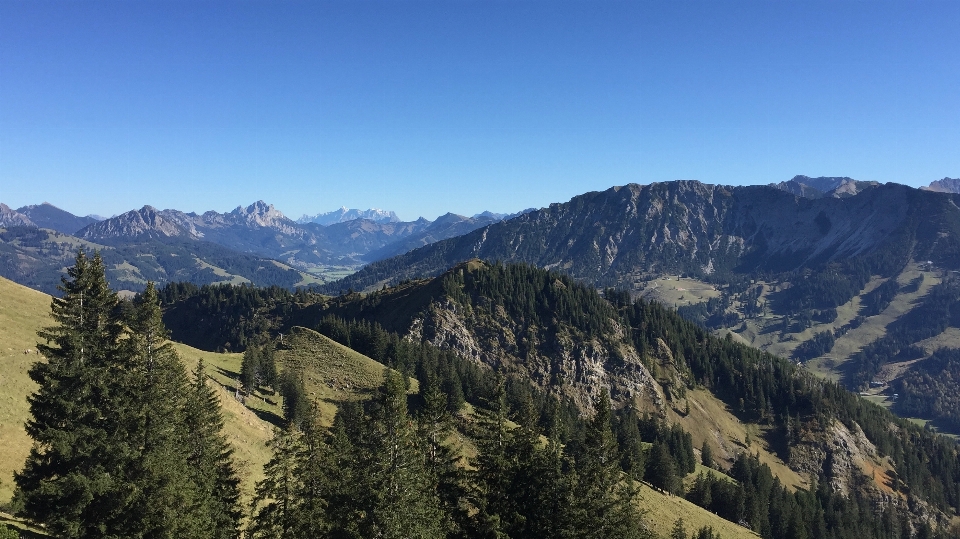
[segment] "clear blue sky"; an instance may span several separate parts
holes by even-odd
[[[182,1],[0,1],[0,200],[14,207],[48,201],[77,214],[115,214],[147,204],[190,211],[225,210],[263,198],[293,218],[345,206],[392,208],[404,219],[539,207],[613,185],[687,179],[727,185],[779,182],[795,175],[838,175],[918,186],[946,176],[960,177],[960,1],[854,1],[558,2],[554,1],[334,2]]]

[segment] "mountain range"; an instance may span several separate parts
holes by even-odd
[[[288,218],[270,204],[259,202],[224,213],[210,211],[200,214],[144,206],[107,219],[75,216],[46,203],[13,210],[5,205],[0,206],[0,227],[5,228],[0,245],[0,274],[53,294],[69,253],[80,246],[111,251],[107,256],[113,263],[110,276],[114,285],[121,289],[139,291],[149,278],[161,283],[181,279],[200,284],[215,282],[250,282],[262,285],[290,286],[324,282],[328,268],[348,273],[367,262],[394,255],[439,240],[462,234],[500,220],[503,216],[489,213],[468,217],[448,213],[431,222],[423,218],[412,222],[401,222],[391,217],[392,212],[381,212],[386,218],[379,221],[363,218],[343,220],[326,226],[315,222],[299,223]],[[186,266],[181,258],[172,263],[173,257],[182,255],[189,261]],[[218,253],[215,261],[204,256],[213,252]],[[341,219],[350,216],[348,211],[339,213]],[[269,268],[261,261],[273,259]]]
[[[941,267],[955,267],[960,260],[960,213],[953,195],[923,191],[896,184],[862,185],[855,196],[806,198],[769,186],[712,186],[691,180],[645,185],[633,184],[590,193],[463,235],[434,243],[395,258],[371,263],[358,272],[325,288],[329,293],[347,289],[362,290],[418,276],[434,275],[457,263],[472,258],[528,263],[550,269],[556,268],[580,280],[602,287],[612,285],[632,290],[650,276],[678,273],[721,281],[738,276],[823,269],[835,263],[857,260],[877,267],[871,268],[881,274],[904,266],[911,258],[929,260]]]

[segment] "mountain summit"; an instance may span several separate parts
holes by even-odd
[[[296,221],[301,224],[312,223],[316,223],[324,226],[359,219],[367,219],[375,222],[384,223],[389,223],[400,222],[399,217],[392,211],[384,210],[373,208],[367,210],[353,209],[349,209],[344,206],[336,210],[311,216],[305,215]]]

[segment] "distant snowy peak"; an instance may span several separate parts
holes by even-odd
[[[316,223],[324,226],[359,219],[367,219],[375,222],[386,223],[400,222],[399,217],[392,211],[384,210],[373,208],[367,210],[353,209],[349,209],[344,206],[336,210],[311,216],[305,215],[296,221],[301,224]]]
[[[858,181],[848,177],[819,177],[813,178],[802,175],[798,175],[788,181],[768,185],[801,197],[813,199],[820,198],[844,198],[855,195],[867,188],[878,186],[878,182],[872,181]]]

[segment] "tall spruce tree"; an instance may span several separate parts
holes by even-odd
[[[129,433],[139,439],[138,456],[126,479],[138,486],[138,494],[133,506],[126,514],[126,535],[130,537],[203,537],[205,529],[210,530],[198,508],[204,501],[194,482],[188,461],[189,439],[185,418],[188,405],[188,382],[186,372],[179,357],[168,340],[168,333],[162,321],[157,291],[151,281],[137,298],[127,320],[129,330],[122,347],[129,366],[124,374],[124,401],[129,412]]]
[[[17,488],[15,503],[19,506],[19,514],[35,522],[43,523],[50,532],[61,538],[111,536],[130,508],[136,490],[125,478],[141,440],[128,436],[127,407],[122,401],[125,368],[119,342],[123,327],[115,314],[119,299],[107,284],[102,260],[98,252],[90,261],[81,249],[59,288],[64,296],[52,300],[51,309],[54,325],[37,332],[44,341],[36,346],[46,359],[32,366],[28,374],[40,387],[28,398],[31,416],[25,430],[35,442],[22,470],[15,477]]]
[[[284,429],[275,429],[273,438],[270,443],[273,450],[273,457],[264,466],[264,479],[256,484],[256,495],[253,502],[253,516],[247,535],[252,539],[286,539],[296,537],[306,537],[297,534],[301,489],[298,471],[302,454],[302,433],[292,425]]]
[[[205,524],[212,532],[208,537],[216,539],[231,539],[237,536],[242,514],[239,503],[240,497],[239,480],[233,457],[233,449],[222,433],[224,422],[217,394],[206,383],[205,365],[201,358],[197,365],[189,391],[185,418],[189,451],[187,458],[198,493]]]
[[[384,375],[384,383],[377,398],[371,403],[368,423],[356,445],[358,450],[357,473],[362,495],[357,501],[364,512],[364,518],[357,524],[360,535],[365,537],[400,538],[415,537],[426,539],[443,537],[439,498],[427,470],[423,447],[408,413],[405,379],[401,373],[386,369]]]
[[[423,406],[418,415],[418,427],[420,438],[423,442],[426,468],[439,498],[444,516],[444,527],[448,534],[462,533],[469,516],[460,502],[465,494],[464,475],[459,465],[459,457],[451,447],[444,443],[451,432],[451,419],[448,409],[447,395],[442,392],[437,377],[430,377],[424,388],[422,385]]]
[[[509,433],[507,425],[507,405],[505,387],[505,381],[499,372],[496,376],[493,395],[485,402],[486,406],[477,410],[478,427],[477,438],[478,453],[473,463],[471,502],[476,509],[473,535],[478,537],[491,538],[505,537],[509,516],[512,512],[510,496],[511,468],[508,451]]]
[[[592,538],[620,537],[624,538],[649,536],[642,524],[633,500],[635,492],[633,482],[621,472],[618,446],[611,427],[611,404],[606,388],[593,400],[594,416],[586,425],[584,437],[576,457],[577,482],[574,492],[572,512],[574,516],[572,526],[568,531],[569,536],[587,539]]]

